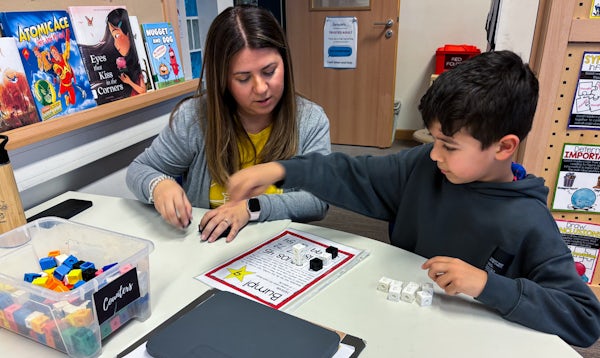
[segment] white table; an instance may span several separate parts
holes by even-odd
[[[467,296],[446,296],[437,286],[432,306],[421,307],[414,303],[388,301],[385,294],[376,290],[379,278],[385,276],[404,281],[429,282],[428,276],[420,267],[425,258],[381,242],[342,232],[285,220],[247,225],[231,244],[221,240],[211,244],[200,241],[197,227],[204,209],[194,209],[194,221],[186,232],[172,228],[162,220],[152,207],[133,200],[73,192],[68,192],[26,212],[28,217],[68,198],[91,199],[93,206],[70,220],[151,240],[156,245],[150,256],[151,317],[143,322],[133,320],[103,341],[103,357],[113,357],[210,288],[193,277],[203,273],[226,260],[273,236],[288,227],[307,232],[344,244],[369,251],[370,255],[328,286],[309,299],[291,313],[307,320],[357,336],[365,340],[367,344],[360,357],[473,357],[575,357],[580,355],[557,336],[541,333],[507,321]],[[0,352],[15,357],[64,357],[64,354],[4,329],[0,329]]]

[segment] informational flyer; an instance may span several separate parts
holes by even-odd
[[[568,211],[600,212],[598,198],[600,195],[600,145],[572,144],[568,143],[564,145],[552,206],[552,210]]]
[[[583,55],[580,73],[574,98],[568,126],[570,128],[600,129],[600,52],[584,52]]]
[[[360,250],[333,242],[327,239],[292,229],[287,229],[273,238],[212,269],[195,278],[215,288],[236,293],[276,309],[286,309],[290,306],[322,288],[328,284],[368,255],[366,251]]]
[[[324,28],[324,68],[356,68],[357,54],[358,21],[356,17],[326,17]]]
[[[598,261],[598,252],[600,248],[600,226],[590,223],[563,220],[557,219],[556,221],[563,238],[571,251],[575,262],[577,272],[586,283],[592,283],[593,277]]]

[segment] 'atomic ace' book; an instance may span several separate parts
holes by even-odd
[[[96,106],[96,102],[93,96],[87,74],[83,65],[75,36],[72,29],[69,17],[66,11],[50,11],[10,12],[0,13],[0,23],[3,35],[15,38],[23,66],[34,97],[39,115],[42,120],[52,119],[67,114],[73,113]]]

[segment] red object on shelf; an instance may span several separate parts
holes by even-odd
[[[436,52],[436,67],[435,74],[439,74],[455,67],[464,61],[481,53],[481,52],[476,46],[468,45],[454,45],[448,44],[441,47],[439,47]]]

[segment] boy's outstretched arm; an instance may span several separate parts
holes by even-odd
[[[285,178],[285,168],[280,164],[276,162],[270,162],[249,167],[241,170],[231,176],[228,182],[228,192],[230,196],[230,201],[234,202],[247,199],[264,193],[269,186]]]

